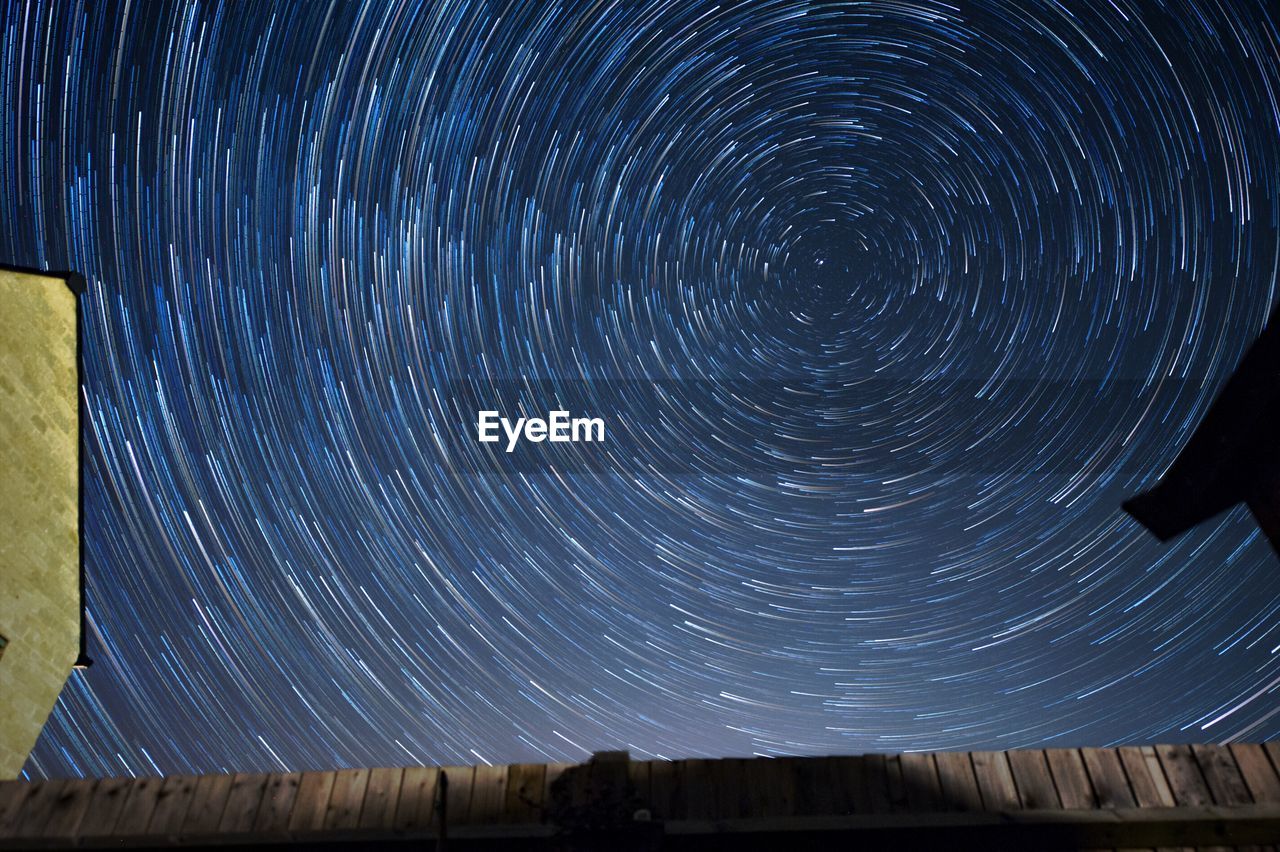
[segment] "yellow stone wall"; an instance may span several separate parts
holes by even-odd
[[[9,642],[0,655],[0,780],[17,777],[78,657],[80,625],[78,472],[79,468],[75,296],[61,278],[0,269],[0,632]]]

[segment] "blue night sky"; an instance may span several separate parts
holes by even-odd
[[[1118,508],[1160,477],[1271,310],[1280,268],[1280,28],[1265,2],[756,2],[548,3],[454,2],[0,2],[0,262],[84,273],[85,521],[89,670],[73,675],[25,771],[31,777],[566,760],[613,748],[644,758],[1264,739],[1280,736],[1280,565],[1242,508],[1162,546]],[[504,447],[476,441],[477,410],[540,416],[556,408],[605,420],[605,442]]]

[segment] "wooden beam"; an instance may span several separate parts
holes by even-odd
[[[1234,845],[1274,842],[1280,835],[1280,806],[1271,803],[1235,806],[1163,807],[1099,809],[1035,809],[989,812],[951,812],[707,821],[684,820],[665,825],[665,843],[684,837],[707,839],[722,835],[753,836],[753,842],[768,837],[771,842],[802,842],[807,849],[827,835],[834,842],[846,843],[863,835],[881,835],[910,842],[932,838],[958,844],[991,836],[1008,845],[1034,839],[1043,848]]]
[[[895,849],[921,848],[921,844],[944,844],[949,849],[989,846],[1052,849],[1091,847],[1205,846],[1270,843],[1280,836],[1280,805],[1270,804],[1232,806],[1120,808],[1109,810],[1083,809],[1038,809],[984,812],[901,813],[714,820],[677,820],[663,825],[661,849],[693,850],[775,848],[789,844],[805,849],[848,848],[850,843],[890,842]],[[154,847],[179,846],[190,849],[229,845],[243,849],[318,843],[338,849],[353,843],[364,849],[405,849],[432,834],[379,831],[345,835],[332,841],[313,832],[230,836],[216,834],[154,839]],[[530,824],[465,825],[450,829],[450,844],[470,848],[548,848],[563,841],[552,825]],[[46,837],[29,842],[17,837],[7,849],[59,848]],[[110,838],[99,838],[78,848],[108,848]]]

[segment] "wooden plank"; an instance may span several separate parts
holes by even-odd
[[[1164,778],[1163,771],[1156,763],[1156,775],[1152,775],[1152,768],[1146,756],[1139,747],[1122,747],[1117,750],[1129,782],[1132,793],[1139,807],[1168,807],[1174,805],[1173,797]]]
[[[457,825],[465,821],[469,813],[475,769],[471,766],[450,766],[439,769],[447,777],[446,794],[441,802],[444,818],[449,826]]]
[[[303,771],[288,823],[288,831],[293,832],[315,832],[323,829],[329,801],[335,778],[335,773],[331,771]]]
[[[1006,752],[999,751],[975,751],[970,754],[985,811],[1006,811],[1019,809],[1020,805],[1016,786]]]
[[[662,820],[680,819],[684,817],[684,801],[681,789],[681,780],[682,762],[660,760],[652,762],[650,769],[650,792],[654,818]]]
[[[684,818],[691,819],[710,819],[716,816],[716,792],[711,785],[711,771],[709,765],[711,760],[695,758],[682,761],[683,766]]]
[[[1189,745],[1159,745],[1154,747],[1143,747],[1142,751],[1154,778],[1162,771],[1175,804],[1184,807],[1199,807],[1212,804],[1212,796]],[[1227,847],[1206,847],[1202,852],[1226,852]],[[1153,765],[1153,759],[1159,768]]]
[[[475,767],[472,785],[472,792],[469,810],[464,821],[468,824],[483,825],[503,823],[508,777],[508,767],[504,765],[481,765]]]
[[[593,801],[609,802],[610,809],[617,813],[627,799],[629,786],[629,754],[625,751],[611,751],[594,754],[588,764]]]
[[[45,838],[54,839],[73,838],[77,833],[81,822],[87,810],[94,789],[97,783],[96,779],[75,779],[66,782],[48,821],[43,829],[42,834]]]
[[[132,780],[128,778],[109,778],[99,780],[93,791],[77,833],[81,837],[101,838],[110,834],[125,803]]]
[[[835,813],[848,815],[870,812],[871,808],[867,786],[866,767],[864,759],[860,756],[841,756],[832,759],[831,773],[833,786],[833,808]],[[744,810],[739,816],[750,816],[749,811]],[[745,788],[742,795],[749,806]],[[739,774],[741,780],[742,774],[741,768]]]
[[[1091,810],[1097,808],[1097,798],[1088,777],[1080,750],[1071,748],[1050,748],[1043,751],[1061,805],[1064,809],[1081,810]],[[1096,850],[1093,852],[1104,852],[1104,850]]]
[[[1175,798],[1168,784],[1167,776],[1153,746],[1141,746],[1140,751],[1148,767],[1153,782],[1159,790],[1163,801],[1173,802]]]
[[[1131,747],[1124,747],[1116,750],[1130,784],[1130,789],[1139,808],[1164,808],[1174,805],[1173,797],[1154,751],[1149,748]],[[1192,852],[1182,847],[1178,852]],[[1172,852],[1172,850],[1161,850],[1161,852]]]
[[[9,792],[5,799],[4,815],[0,815],[0,838],[12,837],[17,828],[27,804],[27,800],[36,794],[37,785],[30,782],[5,782]]]
[[[273,774],[265,786],[262,801],[254,820],[253,831],[259,834],[280,834],[287,831],[289,822],[302,780],[302,773],[296,772],[283,774]]]
[[[941,800],[944,809],[962,811],[982,811],[982,800],[970,755],[965,752],[938,752],[935,757],[939,777]]]
[[[1062,806],[1052,779],[1044,752],[1040,750],[1013,750],[1008,752],[1009,763],[1022,808],[1027,809],[1054,809]]]
[[[912,810],[903,781],[902,770],[900,756],[895,754],[885,756],[885,767],[891,812],[902,812]]]
[[[233,777],[225,807],[216,831],[222,835],[245,834],[253,830],[258,812],[262,806],[267,786],[273,776],[263,773],[238,773]]]
[[[1212,796],[1189,745],[1157,745],[1155,749],[1176,804],[1182,806],[1205,806],[1213,803]]]
[[[227,774],[212,774],[199,776],[181,831],[183,836],[194,836],[215,834],[229,795],[234,776]]]
[[[1191,752],[1214,802],[1219,805],[1230,806],[1252,804],[1252,798],[1231,753],[1225,746],[1196,744],[1191,746]],[[1259,852],[1259,847],[1239,846],[1239,852]]]
[[[159,795],[163,785],[163,777],[146,777],[137,779],[131,783],[125,804],[111,834],[117,837],[126,838],[142,835],[148,833],[149,825],[159,801]]]
[[[508,770],[508,774],[505,803],[506,820],[513,823],[536,823],[541,822],[546,768],[543,764],[512,764]],[[636,762],[632,767],[633,772],[638,767],[644,767],[647,788],[648,762]]]
[[[1268,758],[1274,770],[1280,770],[1280,742],[1272,742],[1264,744],[1263,752]],[[1280,849],[1280,845],[1277,845],[1276,849]]]
[[[1274,767],[1280,771],[1280,740],[1266,742],[1262,744],[1265,751]]]
[[[12,829],[14,819],[19,810],[22,803],[31,792],[29,783],[15,780],[0,781],[0,837],[7,836]]]
[[[797,788],[797,800],[796,811],[797,815],[828,815],[836,812],[836,757],[808,757],[796,759],[794,765]]]
[[[892,811],[892,803],[890,797],[887,761],[883,754],[869,754],[863,756],[863,776],[865,781],[869,807],[867,812],[879,814],[886,814]]]
[[[165,776],[157,792],[155,806],[145,830],[147,834],[157,835],[165,837],[175,837],[179,834],[199,777],[188,775]]]
[[[643,761],[631,760],[628,767],[628,778],[629,788],[634,796],[637,803],[637,809],[648,810],[652,816],[652,809],[649,794],[649,782],[651,761]]]
[[[1053,748],[1044,750],[1054,785],[1057,791],[1062,807],[1069,809],[1085,809],[1097,807],[1097,798],[1091,784],[1079,749]]]
[[[745,768],[746,760],[737,758],[730,758],[712,761],[710,765],[711,773],[710,780],[715,790],[716,813],[725,818],[749,817],[751,804],[745,779]]]
[[[798,794],[795,764],[786,758],[773,758],[763,761],[762,768],[766,771],[759,777],[763,799],[763,808],[761,816],[784,817],[795,816]]]
[[[425,767],[419,766],[404,768],[399,797],[393,823],[397,830],[414,833],[434,832],[435,828],[435,807],[439,770],[435,767]]]
[[[580,810],[588,804],[589,772],[586,764],[567,766],[550,785],[547,792],[548,796],[546,815],[547,821],[563,829],[577,819]]]
[[[369,770],[364,768],[336,770],[324,818],[324,830],[329,831],[348,831],[358,827],[369,776]]]
[[[934,757],[931,753],[904,753],[899,756],[904,792],[911,809],[923,812],[931,812],[943,809],[939,777]]]
[[[1151,785],[1155,788],[1159,801],[1165,806],[1174,804],[1175,800],[1164,770],[1153,747],[1149,746],[1144,746],[1137,749],[1142,764],[1146,767],[1145,775]],[[1179,847],[1175,849],[1162,848],[1157,852],[1195,852],[1189,847]],[[1138,772],[1136,766],[1130,774],[1131,781]],[[1126,772],[1130,771],[1126,765]]]
[[[1260,803],[1280,803],[1280,778],[1262,746],[1257,744],[1231,744],[1230,749],[1247,787],[1254,801]]]
[[[1191,751],[1215,803],[1223,805],[1251,804],[1253,800],[1232,754],[1225,746],[1211,745],[1192,745]]]
[[[393,829],[395,813],[404,771],[402,768],[376,768],[370,770],[364,803],[361,812],[359,823],[360,829],[383,829],[389,831]]]
[[[741,777],[747,812],[752,815],[762,813],[769,806],[769,794],[764,785],[765,773],[771,769],[768,765],[772,760],[758,758],[744,761],[740,769]]]
[[[545,770],[543,790],[543,823],[549,822],[554,803],[553,798],[553,790],[565,773],[573,768],[574,764],[563,762],[545,764]]]
[[[1138,804],[1134,797],[1119,756],[1114,749],[1085,748],[1080,751],[1099,808],[1134,807]]]
[[[9,835],[16,838],[27,838],[40,836],[45,825],[49,820],[55,805],[66,784],[62,778],[32,782],[30,791],[11,821],[12,829]]]

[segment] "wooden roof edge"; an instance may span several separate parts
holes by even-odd
[[[731,755],[712,757],[698,755],[678,758],[647,757],[638,759],[626,751],[612,750],[595,752],[582,762],[521,762],[505,763],[385,765],[345,766],[287,770],[246,769],[196,773],[175,773],[163,775],[110,775],[60,776],[26,779],[0,779],[0,785],[41,783],[47,781],[162,781],[172,778],[202,778],[211,776],[230,777],[245,776],[281,778],[306,774],[415,769],[422,768],[439,771],[472,770],[478,767],[505,768],[520,766],[542,766],[575,767],[614,762],[675,764],[693,761],[812,761],[877,758],[898,758],[903,756],[974,755],[1029,753],[1043,753],[1084,750],[1113,752],[1123,749],[1151,749],[1191,747],[1202,748],[1226,748],[1230,746],[1267,746],[1269,742],[1280,754],[1280,741],[1261,740],[1235,743],[1159,743],[1146,745],[1090,746],[1029,746],[1004,749],[953,749],[889,751],[812,755]]]
[[[0,848],[197,847],[360,843],[374,849],[436,837],[435,831],[475,848],[516,840],[535,846],[550,837],[588,833],[661,834],[664,843],[698,847],[744,836],[773,843],[800,842],[808,848],[854,834],[869,838],[910,836],[926,841],[1026,835],[1037,848],[1052,825],[1052,837],[1077,836],[1086,848],[1187,846],[1187,830],[1199,831],[1218,844],[1280,841],[1280,741],[1261,744],[1126,746],[1115,748],[1059,748],[745,759],[632,760],[623,752],[600,754],[580,765],[562,763],[355,769],[136,778],[64,779],[0,784]]]
[[[881,836],[958,841],[992,836],[1030,839],[1047,837],[1070,845],[1136,847],[1163,845],[1188,846],[1273,843],[1280,837],[1280,803],[1244,805],[1097,809],[1043,809],[982,812],[951,812],[670,820],[647,827],[663,837],[663,846],[692,846],[719,839],[772,837],[779,841],[809,843],[827,838],[851,839]],[[434,830],[404,831],[344,829],[291,832],[212,833],[156,836],[7,837],[5,849],[192,848],[359,843],[363,849],[370,843],[399,844],[440,839]],[[557,827],[546,824],[512,824],[462,825],[448,829],[449,843],[544,841],[557,837]],[[612,833],[628,833],[625,828]]]

